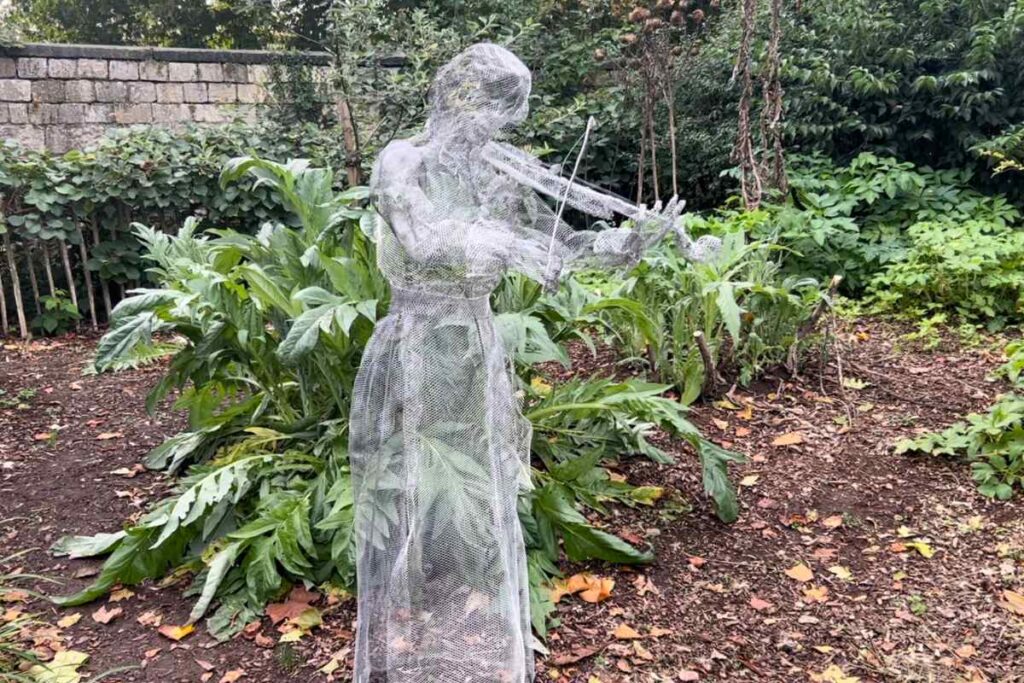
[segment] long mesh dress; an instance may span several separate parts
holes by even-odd
[[[519,411],[505,350],[496,331],[488,297],[507,269],[515,269],[549,285],[570,266],[634,263],[645,243],[637,231],[622,229],[578,233],[562,223],[536,193],[547,183],[571,205],[601,215],[629,208],[588,188],[572,187],[524,154],[490,140],[501,128],[520,122],[526,113],[531,74],[516,57],[503,48],[483,43],[466,50],[440,71],[430,93],[431,110],[426,132],[415,138],[391,143],[381,154],[372,173],[371,192],[380,217],[376,236],[380,267],[393,289],[390,314],[378,324],[362,360],[352,408],[350,453],[355,494],[358,574],[358,618],[354,681],[398,683],[521,683],[534,677],[524,545],[515,507],[521,484],[527,481],[531,428]]]

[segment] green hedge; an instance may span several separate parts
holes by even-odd
[[[191,215],[206,216],[214,224],[251,232],[267,221],[289,222],[267,187],[221,189],[217,178],[226,160],[250,151],[275,159],[308,158],[319,164],[341,167],[339,134],[313,126],[234,123],[215,127],[190,127],[178,133],[154,126],[113,130],[89,148],[60,155],[28,150],[9,140],[0,147],[0,275],[3,333],[19,325],[35,326],[39,331],[55,332],[73,321],[76,309],[95,324],[104,321],[126,287],[134,286],[144,278],[137,240],[131,235],[131,224],[138,222],[172,233]]]

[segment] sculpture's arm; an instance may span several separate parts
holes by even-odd
[[[473,223],[454,219],[445,211],[434,203],[423,190],[421,182],[426,171],[420,149],[406,141],[396,141],[387,146],[381,153],[374,167],[370,183],[371,197],[378,212],[389,230],[402,245],[407,255],[419,263],[438,265],[452,265],[466,262],[471,269],[482,266],[494,259],[505,259],[513,238],[511,231],[493,222]]]

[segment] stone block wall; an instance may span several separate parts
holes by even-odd
[[[280,55],[269,52],[42,44],[29,44],[16,47],[0,47],[0,138],[16,140],[28,147],[61,152],[80,147],[101,136],[108,127],[158,123],[173,128],[189,123],[208,124],[226,122],[236,118],[252,119],[268,98],[267,85],[271,75],[271,64]],[[306,53],[303,58],[312,64],[324,66],[330,61],[327,53]]]

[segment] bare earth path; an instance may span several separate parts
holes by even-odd
[[[994,503],[977,495],[965,466],[936,459],[893,455],[892,442],[917,430],[945,426],[968,411],[981,409],[1006,386],[986,380],[999,355],[977,348],[922,353],[894,348],[895,331],[877,322],[845,329],[841,362],[846,387],[837,380],[836,363],[793,380],[774,380],[695,409],[694,418],[707,435],[751,456],[751,462],[733,471],[741,485],[742,517],[731,528],[716,522],[700,493],[699,474],[692,455],[678,447],[678,464],[666,467],[628,458],[614,469],[632,483],[665,487],[665,495],[654,508],[618,509],[608,528],[632,542],[651,545],[659,558],[653,566],[633,570],[600,565],[564,567],[568,575],[586,571],[616,581],[609,599],[596,605],[566,595],[537,679],[562,682],[665,681],[1024,681],[1024,619],[999,606],[1002,590],[1024,590],[1024,502]],[[94,342],[71,338],[0,351],[0,402],[32,389],[24,407],[0,407],[0,558],[26,548],[35,548],[12,564],[67,581],[67,590],[83,585],[96,563],[55,559],[44,550],[62,534],[112,531],[167,489],[164,478],[134,468],[145,452],[183,425],[181,416],[166,412],[152,420],[141,405],[160,368],[97,377],[80,375]],[[202,630],[176,644],[137,620],[148,613],[168,624],[184,623],[190,604],[179,586],[146,585],[122,601],[59,612],[37,601],[5,606],[37,612],[51,622],[80,612],[81,621],[40,636],[92,655],[86,671],[95,673],[126,665],[145,667],[104,679],[108,681],[219,681],[230,672],[244,671],[243,682],[329,680],[317,670],[334,655],[346,660],[353,617],[349,604],[330,606],[322,629],[295,645],[275,645],[278,636],[268,622],[247,637],[218,645]],[[101,605],[124,612],[104,626],[91,617]],[[349,680],[342,663],[332,680]]]

